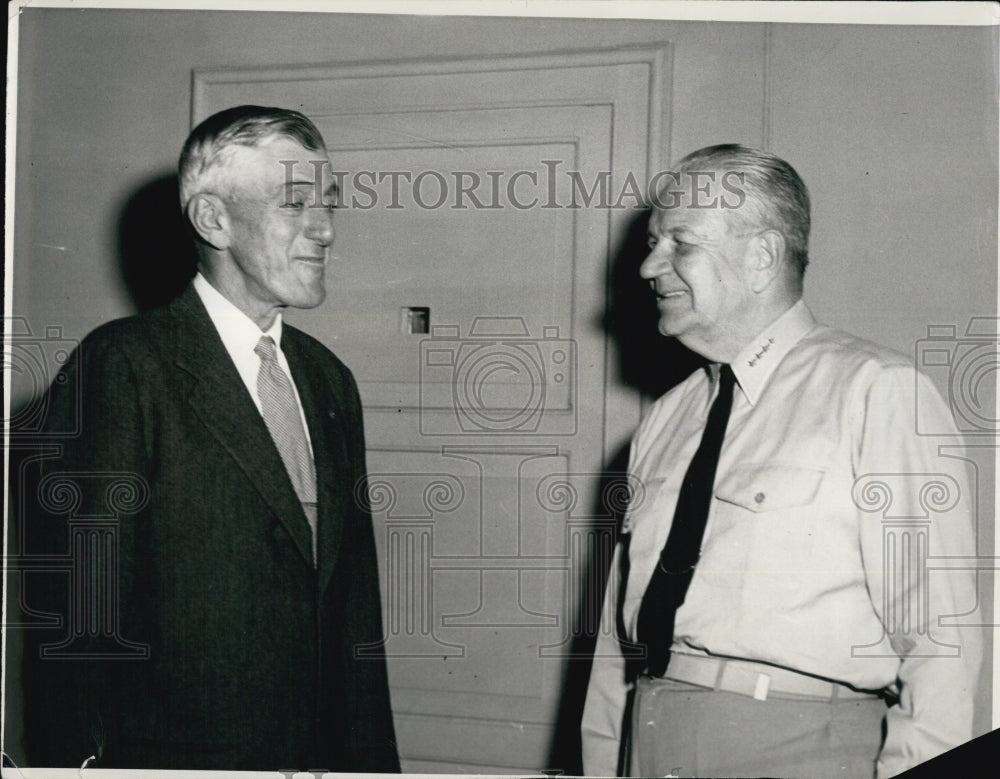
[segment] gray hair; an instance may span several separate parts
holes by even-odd
[[[185,210],[191,198],[208,185],[218,184],[214,175],[224,164],[237,146],[254,147],[277,135],[283,135],[298,141],[308,150],[319,151],[326,147],[318,128],[306,116],[294,110],[250,105],[243,105],[221,111],[202,121],[188,136],[179,159],[180,202]]]
[[[749,227],[771,228],[779,231],[785,238],[789,259],[801,279],[808,263],[808,241],[810,226],[810,202],[807,188],[795,169],[787,162],[771,153],[737,144],[723,144],[702,148],[684,157],[676,166],[674,172],[677,176],[702,171],[734,172],[747,198],[733,214]]]

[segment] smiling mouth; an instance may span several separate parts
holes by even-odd
[[[683,296],[687,294],[685,290],[677,290],[675,291],[659,292],[655,293],[658,300],[664,300],[675,299]]]

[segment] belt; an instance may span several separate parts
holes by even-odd
[[[850,699],[865,699],[882,697],[877,692],[856,690],[849,686],[770,665],[748,661],[672,653],[664,678],[722,691],[746,695],[762,701],[767,699],[770,695],[800,697],[831,701]]]

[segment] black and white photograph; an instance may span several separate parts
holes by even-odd
[[[3,349],[5,490],[2,621],[2,777],[236,776],[294,779],[357,775],[772,777],[873,779],[956,773],[962,755],[996,749],[996,534],[1000,73],[996,3],[634,2],[541,0],[466,2],[148,2],[17,0],[8,5]]]

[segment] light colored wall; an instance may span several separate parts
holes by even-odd
[[[27,8],[22,14],[18,150],[19,170],[15,310],[35,321],[60,323],[67,334],[78,338],[105,320],[134,312],[117,263],[117,220],[130,195],[157,175],[171,171],[190,126],[191,69],[281,64],[302,65],[341,61],[439,56],[482,56],[657,43],[676,38],[675,80],[684,90],[717,94],[722,81],[734,100],[762,91],[763,25],[748,25],[734,45],[731,30],[723,45],[736,56],[728,63],[723,52],[711,52],[718,33],[702,23],[669,23],[372,16],[272,13],[61,10]],[[707,141],[718,142],[737,135],[760,143],[761,114],[747,115],[745,127],[718,124],[725,111],[720,101],[706,103],[699,115],[674,116],[672,129],[676,147],[685,149]],[[705,50],[710,52],[711,67],[704,67]],[[757,60],[751,68],[742,67],[752,55]]]
[[[994,316],[996,307],[997,97],[992,69],[993,40],[988,31],[957,28],[907,28],[782,25],[771,30],[769,94],[770,147],[793,163],[809,186],[813,202],[812,265],[807,275],[807,297],[820,318],[910,354],[929,324],[965,324],[969,316]]]
[[[822,319],[909,353],[930,324],[954,323],[962,330],[971,316],[996,315],[997,118],[993,39],[987,31],[965,28],[911,28],[651,22],[339,16],[266,13],[61,10],[27,8],[21,15],[14,278],[14,315],[27,316],[35,332],[55,323],[76,339],[104,321],[133,312],[118,260],[118,218],[132,193],[172,168],[189,126],[191,69],[415,57],[496,55],[675,41],[674,82],[690,101],[702,92],[715,96],[698,111],[671,117],[669,159],[705,144],[733,140],[766,145],[796,166],[810,187],[814,201],[813,264],[807,276],[807,299]],[[721,120],[726,93],[760,95],[760,111],[748,111],[742,121]],[[980,701],[980,727],[988,727],[987,701]],[[993,506],[992,491],[980,503]],[[16,737],[17,720],[7,724]]]
[[[997,319],[997,86],[994,71],[996,36],[989,30],[947,28],[775,25],[769,31],[767,124],[769,147],[794,165],[810,188],[813,223],[805,296],[819,319],[911,355],[931,325],[954,325],[960,341],[972,316]],[[993,554],[995,508],[995,435],[969,435],[979,499],[979,553]],[[971,403],[970,384],[952,385],[948,371],[935,368],[932,377],[953,406]],[[994,401],[995,338],[984,354],[965,363],[987,367],[987,382],[980,387],[984,406]],[[988,692],[984,689],[977,700],[977,724],[980,732],[990,728]],[[992,581],[980,575],[983,613],[993,614]],[[992,665],[988,651],[983,678],[992,679]],[[958,375],[974,378],[959,366]]]
[[[122,280],[118,257],[117,219],[132,193],[152,179],[172,170],[189,125],[191,68],[314,63],[382,58],[495,55],[675,41],[674,90],[712,95],[697,115],[673,115],[666,159],[709,143],[735,139],[760,145],[766,122],[769,147],[795,164],[813,193],[814,224],[807,298],[821,318],[908,353],[930,323],[958,323],[994,312],[996,297],[996,103],[989,31],[966,28],[875,27],[524,19],[494,19],[217,12],[110,11],[27,8],[21,15],[17,206],[14,310],[38,325],[60,324],[70,337],[79,337],[108,319],[133,313],[133,304]],[[748,113],[744,127],[722,119],[718,81],[725,78],[733,94],[763,93],[765,69],[768,111]],[[733,28],[746,43],[733,48]]]

